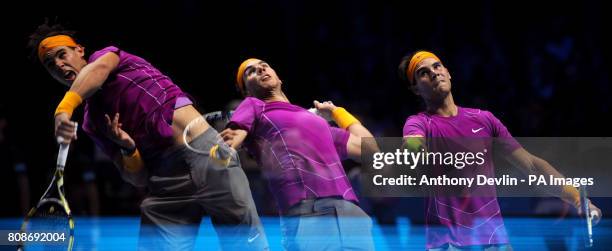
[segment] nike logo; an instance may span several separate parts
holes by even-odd
[[[471,129],[473,133],[476,133],[482,130],[483,129],[485,128],[483,127],[476,129]]]
[[[253,237],[248,238],[248,242],[250,243],[254,241],[255,239],[259,237],[260,234],[258,233]]]

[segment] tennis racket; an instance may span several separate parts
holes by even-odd
[[[586,225],[584,245],[588,248],[593,246],[593,225],[592,221],[593,217],[592,213],[589,209],[589,205],[590,201],[588,200],[586,187],[585,186],[581,186],[579,190],[580,194],[581,210],[585,218],[585,227]]]
[[[235,111],[232,110],[227,112],[221,111],[216,111],[204,114],[202,117],[210,124],[212,125],[220,123],[224,123],[227,124],[231,118],[234,112]]]
[[[55,172],[50,184],[40,199],[36,206],[30,209],[23,222],[21,228],[22,241],[17,250],[72,250],[74,239],[74,223],[69,206],[64,193],[64,182],[63,178],[65,165],[69,148],[69,144],[60,144]]]
[[[310,108],[306,111],[308,111],[318,116],[319,116],[327,121],[328,123],[333,122],[333,121],[332,117],[320,112],[317,108]]]
[[[211,149],[207,148],[205,149],[200,146],[191,144],[189,139],[197,136],[200,132],[201,124],[206,123],[218,131],[221,131],[228,124],[233,113],[233,111],[215,111],[213,112],[207,113],[191,121],[185,128],[183,132],[183,140],[187,149],[193,152],[210,156],[212,160],[217,160],[226,166],[229,162],[230,157],[237,154],[233,148],[229,147],[219,147],[219,145],[225,144],[222,138],[218,137],[215,142],[217,146],[213,146]]]

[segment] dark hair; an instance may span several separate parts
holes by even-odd
[[[37,27],[35,31],[30,35],[27,47],[31,50],[30,59],[37,61],[38,59],[37,53],[38,51],[38,47],[41,41],[48,37],[58,35],[66,35],[70,36],[74,38],[75,31],[65,29],[60,23],[50,24],[48,19],[45,19],[45,22]]]
[[[409,66],[410,61],[415,54],[421,50],[418,50],[409,54],[408,54],[402,58],[398,67],[398,75],[401,81],[407,83],[410,89],[414,92],[416,91],[415,88],[416,88],[414,80],[414,76],[407,77],[407,70]]]
[[[244,80],[243,81],[242,88],[240,88],[240,86],[238,82],[235,82],[234,85],[236,91],[242,95],[242,97],[247,97],[248,95],[248,93],[246,89],[246,84]],[[237,70],[235,75],[239,74],[238,73]],[[244,74],[243,77],[244,79]]]

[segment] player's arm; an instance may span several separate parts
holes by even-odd
[[[72,138],[77,139],[73,135],[75,124],[70,121],[73,112],[82,102],[82,100],[88,98],[99,89],[106,80],[111,72],[116,68],[119,63],[119,56],[112,52],[108,52],[93,62],[87,65],[81,70],[72,84],[70,89],[66,94],[58,106],[55,112],[55,132],[56,136],[60,136],[65,139],[64,143],[69,143]]]
[[[422,150],[422,149],[426,149],[425,141],[425,137],[422,135],[419,134],[415,135],[407,135],[403,137],[403,141],[402,148],[406,149],[410,152],[418,152]]]
[[[375,138],[356,118],[343,108],[335,106],[332,102],[328,101],[322,103],[315,100],[314,105],[315,107],[323,117],[331,117],[339,127],[346,130],[350,133],[347,144],[347,154],[350,159],[360,162],[361,161],[362,147],[362,143],[368,144],[365,147],[368,152],[376,152],[380,150],[374,140],[368,140],[362,141],[362,138]]]
[[[120,149],[119,153],[111,157],[113,161],[121,170],[127,172],[122,172],[123,175],[133,176],[128,179],[133,180],[137,177],[141,177],[144,172],[144,163],[141,157],[135,142],[125,131],[121,129],[122,124],[119,121],[119,115],[118,113],[113,116],[112,120],[109,115],[105,115],[106,125],[106,129],[105,133],[106,137],[115,143]]]
[[[414,134],[410,135],[407,135],[403,137],[402,149],[406,149],[410,152],[420,152],[424,149],[426,152],[427,150],[426,143],[426,139],[423,135],[419,134]],[[424,174],[425,174],[425,172],[422,167],[418,166],[414,169],[414,174],[419,177]]]
[[[345,129],[350,132],[349,138],[347,144],[347,154],[350,159],[360,162],[361,160],[362,148],[362,144],[367,144],[366,148],[368,149],[367,152],[373,153],[379,151],[373,135],[358,121],[355,122]],[[362,138],[371,138],[370,140],[366,140],[362,141]]]
[[[133,185],[137,187],[144,187],[147,185],[148,175],[147,169],[145,168],[141,158],[138,152],[133,152],[139,155],[133,155],[118,153],[111,157],[111,159],[116,167],[118,168],[122,178],[126,181]]]
[[[248,133],[246,130],[235,128],[226,128],[219,134],[223,138],[224,142],[230,146],[235,149],[238,149],[242,144],[248,135]]]
[[[547,176],[551,175],[555,178],[564,178],[564,176],[560,173],[549,163],[545,160],[538,157],[528,152],[524,148],[520,147],[514,151],[509,155],[508,159],[513,165],[521,170],[524,174],[543,175]],[[578,190],[572,186],[544,186],[548,189],[544,191],[551,195],[559,198],[580,210],[580,195]],[[601,216],[601,210],[591,203],[589,203],[591,207],[591,211],[597,211],[597,216]],[[594,218],[595,222],[599,221],[600,217]]]
[[[74,92],[79,95],[84,99],[89,97],[99,89],[106,80],[111,72],[118,66],[120,58],[115,52],[108,52],[101,56],[93,62],[86,65],[79,73],[71,86],[70,91]]]

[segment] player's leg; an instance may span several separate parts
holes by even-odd
[[[372,223],[370,217],[357,206],[351,202],[338,198],[322,198],[313,200],[306,200],[291,208],[288,213],[281,218],[281,229],[283,233],[283,245],[285,249],[290,250],[374,250],[373,242],[371,233]]]
[[[335,200],[333,204],[337,213],[338,225],[344,250],[374,250],[374,244],[372,236],[372,220],[360,207],[350,201],[342,200]]]
[[[189,143],[191,149],[186,149],[188,162],[192,169],[192,175],[198,187],[197,198],[199,203],[210,216],[220,239],[222,247],[229,250],[268,250],[267,238],[255,207],[248,181],[235,151],[225,144],[214,129],[210,128]],[[211,149],[215,149],[217,156],[224,156],[213,159],[209,154]]]
[[[139,250],[192,250],[194,246],[201,220],[202,210],[193,200],[189,201],[179,198],[171,198],[173,199],[154,197],[147,197],[141,204],[142,215],[139,242]]]
[[[282,243],[284,250],[342,250],[341,243],[340,234],[336,217],[336,212],[333,206],[317,206],[315,209],[315,200],[306,200],[291,208],[287,214],[281,216],[281,223]]]
[[[183,153],[179,149],[159,156],[155,160],[151,160],[150,173],[148,180],[150,195],[141,202],[142,218],[139,245],[140,250],[188,250],[193,249],[200,224],[203,211],[196,201],[194,195],[197,191],[195,183],[191,176],[190,169],[186,166]]]
[[[203,193],[202,205],[211,217],[212,222],[219,237],[222,247],[227,250],[235,250],[239,249],[254,250],[268,250],[268,243],[266,235],[259,217],[249,188],[249,184],[243,171],[239,166],[224,170],[210,170],[207,177],[220,177],[212,183],[220,182]],[[221,184],[223,180],[227,175],[226,184]]]

